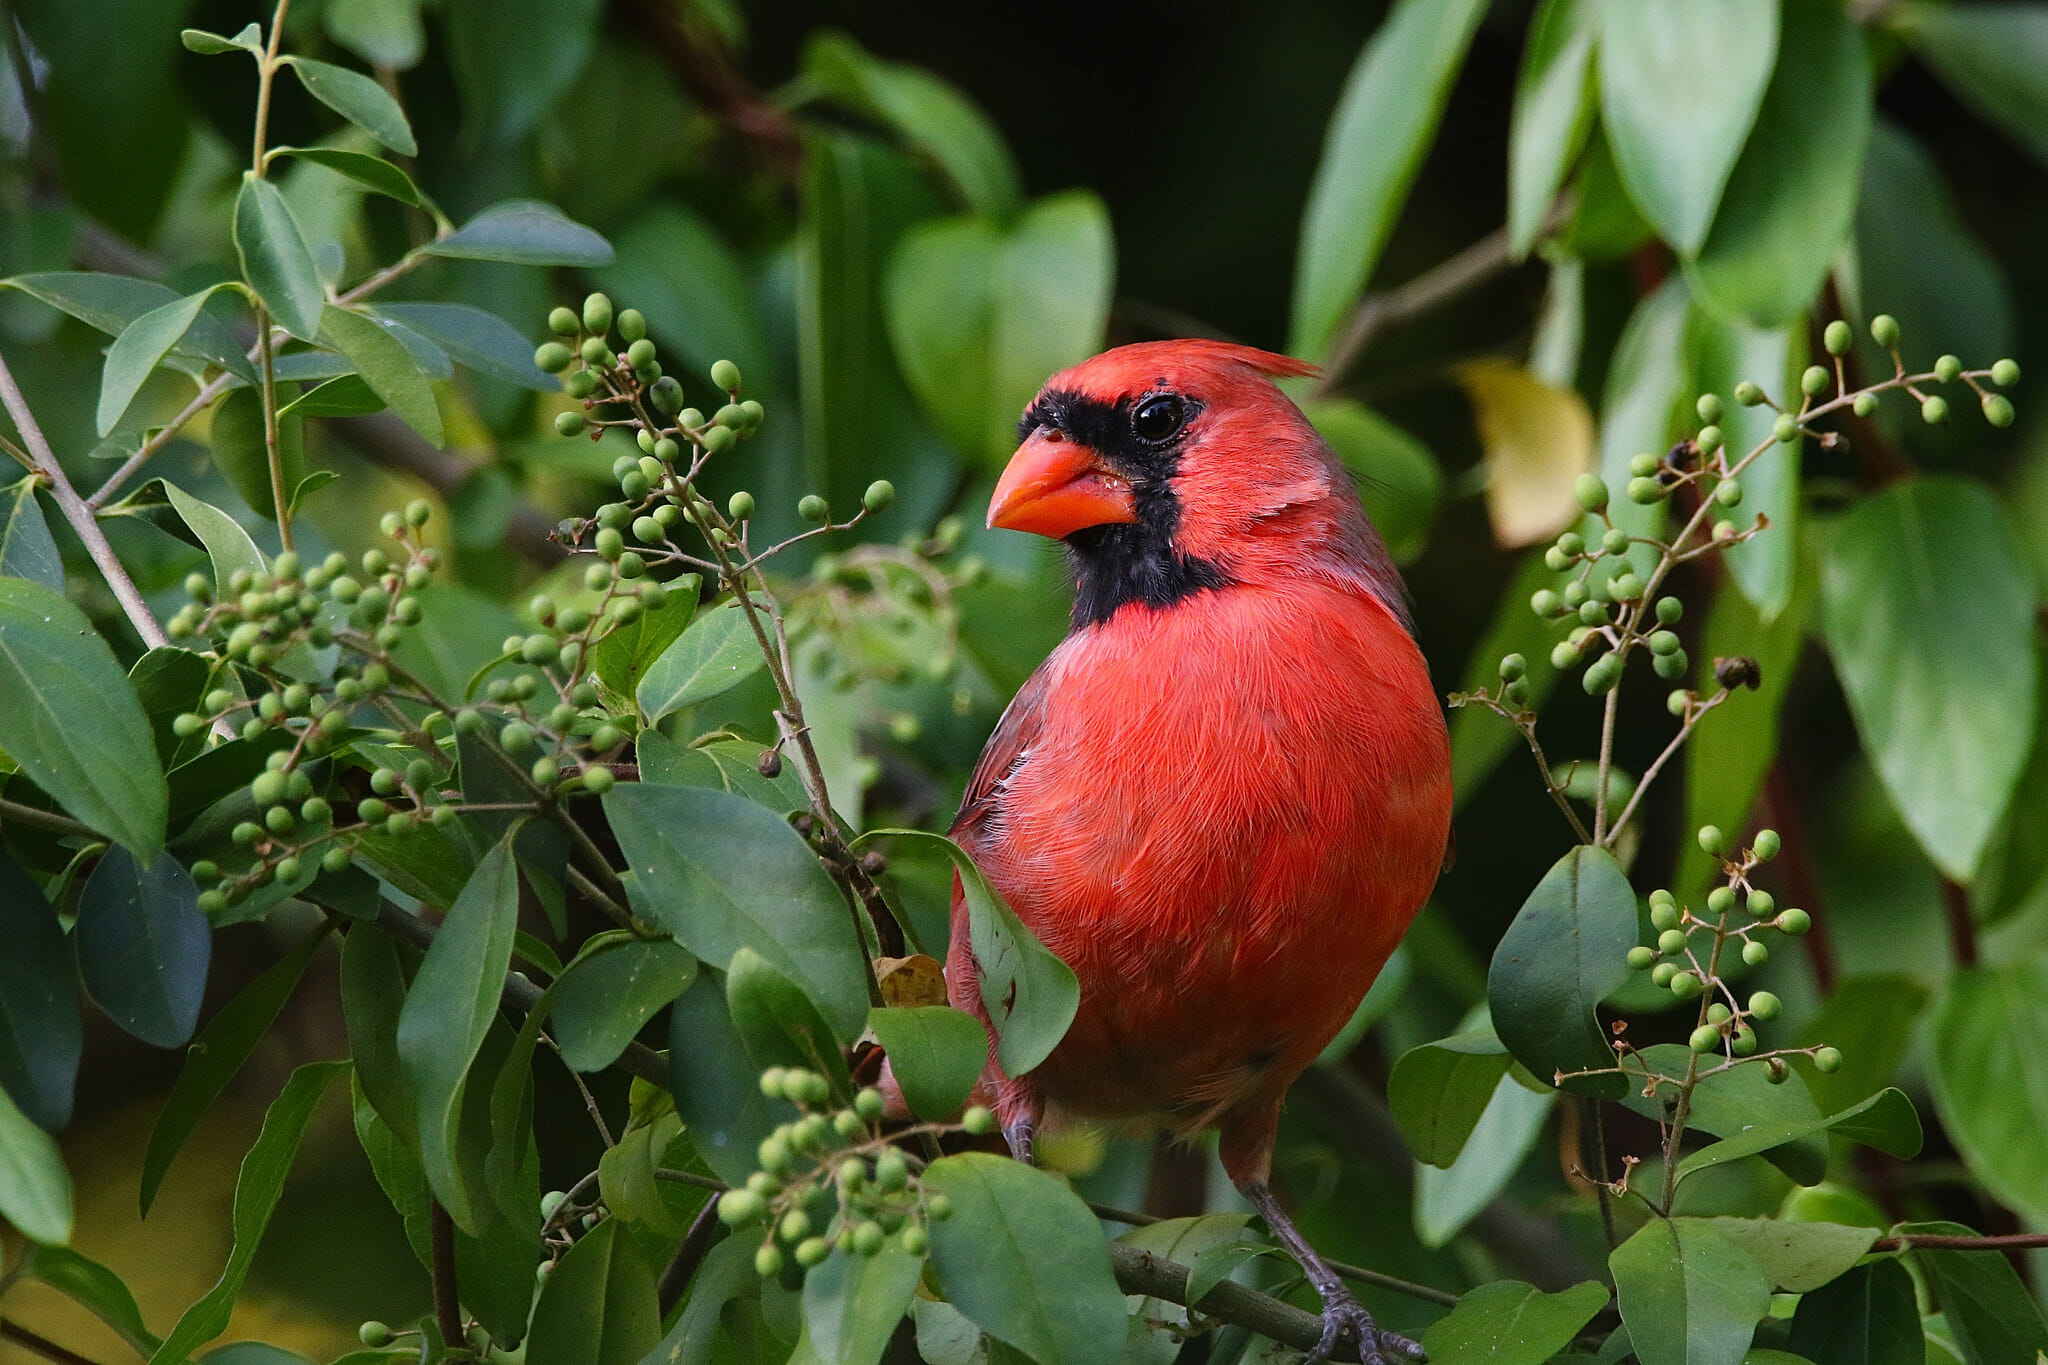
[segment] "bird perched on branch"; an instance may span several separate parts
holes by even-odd
[[[1267,1185],[1283,1094],[1351,1015],[1433,886],[1445,855],[1452,799],[1447,735],[1394,565],[1335,455],[1273,381],[1315,373],[1301,361],[1240,346],[1193,340],[1125,345],[1052,377],[1023,415],[1020,445],[997,486],[987,522],[1065,541],[1077,586],[1071,632],[1010,703],[974,772],[952,833],[1021,918],[1080,978],[1080,1009],[1062,1043],[1029,1075],[1004,1077],[991,1050],[987,1085],[1014,1155],[1030,1161],[1033,1131],[1046,1117],[1158,1118],[1181,1134],[1219,1127],[1224,1169],[1302,1265],[1325,1303],[1318,1359],[1351,1337],[1364,1360],[1422,1353],[1413,1343],[1380,1329],[1296,1228]],[[958,890],[947,976],[952,1002],[987,1020]]]

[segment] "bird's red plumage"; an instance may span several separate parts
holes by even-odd
[[[1170,390],[1195,404],[1172,478],[1175,551],[1211,563],[1227,581],[1157,607],[1135,600],[1069,636],[1020,692],[991,740],[954,830],[994,886],[1080,979],[1082,1000],[1073,1028],[1048,1060],[1025,1078],[992,1078],[1005,1125],[1044,1111],[1122,1118],[1157,1115],[1181,1130],[1221,1125],[1225,1166],[1238,1181],[1264,1182],[1283,1092],[1349,1016],[1428,894],[1443,859],[1451,804],[1447,736],[1425,665],[1407,628],[1399,581],[1341,466],[1270,376],[1306,373],[1297,361],[1214,342],[1169,342],[1119,348],[1051,379],[1046,388],[1109,404]],[[948,984],[957,1005],[981,1013],[963,911],[956,898]]]

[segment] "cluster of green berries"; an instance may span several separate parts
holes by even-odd
[[[771,1067],[759,1079],[763,1095],[796,1104],[801,1117],[777,1127],[759,1146],[759,1168],[744,1185],[719,1196],[717,1214],[728,1226],[764,1225],[765,1232],[754,1263],[763,1277],[803,1272],[825,1260],[835,1247],[856,1255],[873,1255],[894,1239],[906,1252],[921,1256],[929,1246],[928,1225],[953,1213],[947,1196],[922,1190],[908,1155],[879,1134],[885,1099],[874,1087],[858,1091],[849,1105],[834,1108],[832,1085],[821,1075],[807,1069]],[[984,1133],[994,1130],[993,1115],[979,1106],[969,1109],[960,1124],[969,1132]]]
[[[1919,384],[1928,381],[1945,384],[1963,380],[1975,396],[1985,420],[1994,427],[2009,428],[2016,416],[2010,399],[1986,386],[2007,389],[2018,382],[2020,374],[2017,362],[2003,357],[1985,370],[1966,370],[1959,357],[1949,353],[1938,357],[1929,373],[1909,379],[1900,349],[1901,329],[1895,317],[1881,313],[1871,320],[1870,331],[1873,340],[1891,354],[1895,368],[1894,381],[1919,402],[1921,419],[1930,425],[1945,422],[1949,414],[1949,403],[1941,395],[1923,393]],[[1829,354],[1839,359],[1853,344],[1853,333],[1847,323],[1838,320],[1828,325],[1822,341]],[[1877,411],[1877,395],[1867,391],[1856,394],[1850,403],[1857,417],[1868,418]],[[1819,394],[1827,385],[1826,372],[1819,366],[1810,367],[1801,385],[1810,396]],[[1816,382],[1813,377],[1817,371],[1823,376]],[[1839,367],[1835,375],[1839,386]]]
[[[1683,617],[1683,604],[1674,597],[1656,597],[1626,558],[1636,538],[1611,523],[1596,541],[1576,531],[1564,531],[1545,552],[1545,564],[1556,572],[1574,573],[1559,589],[1544,588],[1531,595],[1530,608],[1545,620],[1569,625],[1568,635],[1551,649],[1551,664],[1561,671],[1587,660],[1581,684],[1588,695],[1604,695],[1619,683],[1627,653],[1639,643],[1649,649],[1654,673],[1670,682],[1685,677],[1691,660],[1674,628]],[[1581,507],[1604,518],[1608,506],[1607,485],[1596,474],[1581,474],[1575,488]],[[1512,695],[1527,662],[1517,655],[1501,660],[1504,698],[1510,705],[1521,706],[1521,698]],[[1733,479],[1720,485],[1735,488]]]

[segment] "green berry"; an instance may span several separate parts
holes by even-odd
[[[534,738],[532,728],[523,722],[515,720],[506,724],[499,732],[499,744],[509,753],[521,753],[533,746]]]
[[[1531,609],[1540,617],[1547,618],[1556,614],[1561,608],[1562,604],[1558,594],[1551,589],[1539,589],[1532,596],[1530,600]]]
[[[1724,444],[1725,438],[1722,428],[1718,425],[1710,424],[1702,428],[1695,438],[1695,444],[1701,452],[1710,453]]]
[[[580,330],[580,320],[570,308],[558,306],[551,311],[548,318],[549,329],[558,335],[573,336]]]
[[[1658,479],[1646,477],[1634,477],[1629,480],[1626,491],[1630,501],[1639,505],[1653,505],[1663,500],[1667,491]]]
[[[1848,323],[1837,318],[1828,324],[1823,333],[1823,344],[1829,354],[1839,356],[1846,354],[1853,342],[1853,333]]]
[[[1933,371],[1940,382],[1952,382],[1960,376],[1963,367],[1960,358],[1953,354],[1943,354],[1934,362]]]
[[[1873,416],[1878,411],[1879,403],[1877,395],[1868,391],[1857,395],[1852,401],[1852,411],[1857,417],[1867,419]]]
[[[1651,977],[1653,984],[1660,988],[1668,988],[1680,969],[1675,962],[1666,961],[1657,963],[1651,970]]]
[[[1609,653],[1594,661],[1582,677],[1582,686],[1587,695],[1602,695],[1612,690],[1619,682],[1622,671],[1622,661],[1618,655]]]
[[[1666,695],[1666,712],[1674,717],[1683,717],[1690,708],[1691,696],[1689,692],[1683,689],[1674,689]]]
[[[780,1274],[784,1261],[783,1255],[779,1248],[770,1243],[760,1247],[755,1256],[754,1263],[757,1273],[764,1278],[773,1278]]]
[[[359,1341],[366,1347],[380,1348],[389,1344],[392,1339],[392,1332],[389,1326],[380,1321],[371,1320],[362,1322],[358,1330]]]
[[[596,368],[607,368],[615,359],[601,334],[585,338],[579,351],[587,365]]]
[[[1831,378],[1828,368],[1818,365],[1811,365],[1804,370],[1801,377],[1800,386],[1802,393],[1810,397],[1817,396],[1825,390]]]
[[[1574,484],[1574,494],[1581,507],[1588,512],[1597,513],[1605,509],[1609,500],[1609,491],[1604,481],[1596,474],[1588,472],[1578,476]]]
[[[822,523],[828,518],[829,510],[825,500],[816,494],[803,496],[798,505],[798,514],[806,521]]]
[[[1791,414],[1780,414],[1773,425],[1773,438],[1780,443],[1791,443],[1797,441],[1800,435],[1800,427],[1798,419]]]
[[[1554,669],[1563,670],[1572,666],[1578,661],[1579,653],[1578,647],[1566,641],[1561,641],[1551,650],[1550,661]]]
[[[1746,1025],[1738,1025],[1730,1038],[1731,1051],[1737,1056],[1748,1056],[1754,1053],[1758,1044],[1757,1036],[1754,1030]]]
[[[1938,395],[1931,395],[1921,403],[1921,414],[1923,421],[1931,425],[1943,423],[1947,418],[1949,410],[1947,400]]]
[[[863,494],[862,502],[865,510],[872,514],[880,513],[892,503],[896,495],[896,491],[892,483],[886,480],[877,480],[870,484]]]
[[[615,785],[616,775],[608,768],[598,765],[587,765],[580,771],[585,790],[595,795],[602,795]]]
[[[654,363],[657,357],[656,347],[653,342],[643,337],[630,343],[626,352],[627,363],[636,370],[642,370]]]
[[[587,297],[583,304],[582,321],[589,332],[601,334],[610,330],[614,319],[613,306],[609,297],[600,292],[594,292]]]
[[[1677,930],[1681,922],[1680,914],[1675,904],[1668,901],[1660,902],[1653,900],[1650,906],[1650,918],[1653,926],[1661,932]]]
[[[1759,386],[1749,381],[1740,381],[1734,388],[1733,395],[1737,403],[1743,406],[1756,406],[1765,402],[1765,395]]]
[[[643,544],[656,545],[666,540],[666,531],[659,521],[650,516],[642,516],[635,519],[632,525],[632,531],[635,538]]]
[[[1718,504],[1725,507],[1733,507],[1740,504],[1743,494],[1742,486],[1737,479],[1727,478],[1720,481],[1715,487],[1713,497]]]
[[[1500,678],[1506,683],[1525,677],[1527,665],[1525,657],[1519,653],[1511,653],[1501,659],[1498,670]]]
[[[534,362],[538,368],[548,373],[559,373],[567,368],[573,362],[574,354],[565,344],[557,341],[549,341],[539,346],[534,353]]]
[[[1735,906],[1735,892],[1726,885],[1713,888],[1706,897],[1706,906],[1709,913],[1718,916],[1728,914]]]
[[[1760,919],[1770,917],[1775,909],[1775,901],[1769,892],[1761,890],[1751,890],[1746,898],[1745,907],[1748,913]]]
[[[1758,831],[1751,843],[1751,850],[1759,861],[1769,861],[1777,856],[1781,848],[1781,838],[1775,830],[1766,828]]]
[[[1811,917],[1804,909],[1792,908],[1779,913],[1773,922],[1776,928],[1793,937],[1805,934],[1811,927]]]
[[[558,434],[564,437],[573,437],[581,433],[585,428],[585,420],[582,413],[574,411],[564,411],[557,414],[554,420],[554,427]]]
[[[1720,422],[1723,406],[1719,396],[1712,393],[1703,393],[1696,399],[1695,410],[1700,421],[1709,424]]]
[[[1781,1085],[1788,1079],[1789,1069],[1781,1058],[1772,1057],[1767,1060],[1767,1065],[1766,1077],[1769,1084],[1776,1085]]]
[[[1654,966],[1657,960],[1657,952],[1650,947],[1638,945],[1629,949],[1626,960],[1631,968],[1637,970],[1645,970]]]
[[[564,380],[564,389],[572,398],[583,399],[591,397],[598,387],[598,377],[592,372],[585,370],[571,374]]]
[[[285,799],[287,780],[283,772],[267,771],[255,777],[251,785],[251,793],[258,806],[274,806]]]
[[[616,323],[622,338],[629,342],[637,342],[647,335],[646,321],[639,310],[629,308],[618,312]]]
[[[735,522],[745,521],[753,516],[756,510],[756,502],[754,496],[749,492],[742,490],[733,494],[729,500],[727,508],[729,519]]]
[[[1606,604],[1592,599],[1581,604],[1578,610],[1578,619],[1588,627],[1604,623],[1607,619],[1607,609]]]
[[[1732,1015],[1730,1008],[1724,1003],[1718,1001],[1708,1006],[1706,1013],[1706,1021],[1717,1026],[1728,1022]]]
[[[2001,394],[1985,394],[1981,400],[1981,410],[1986,421],[1991,425],[1998,428],[2009,428],[2015,419],[2015,411],[2011,401]]]
[[[1815,1068],[1824,1074],[1832,1074],[1840,1070],[1843,1059],[1839,1050],[1830,1046],[1825,1046],[1818,1049],[1813,1055]]]
[[[599,530],[593,540],[593,546],[597,554],[606,561],[616,562],[625,551],[624,539],[617,529],[606,528]]]
[[[1673,597],[1666,597],[1658,600],[1655,612],[1657,620],[1662,624],[1667,626],[1674,625],[1682,619],[1684,607],[1682,601]]]
[[[559,768],[556,760],[549,756],[542,756],[534,762],[530,770],[531,777],[536,786],[546,789],[551,788],[559,778]]]
[[[1700,827],[1697,837],[1699,845],[1703,852],[1717,856],[1721,855],[1725,847],[1725,838],[1718,826],[1708,825]]]
[[[1777,1018],[1783,1008],[1779,997],[1769,991],[1758,991],[1751,996],[1747,1006],[1749,1013],[1762,1020],[1768,1021]]]
[[[1762,965],[1769,957],[1768,947],[1760,941],[1751,940],[1744,943],[1741,954],[1744,963],[1752,967]]]
[[[1994,363],[1990,370],[1991,382],[2000,387],[2009,387],[2018,382],[2021,373],[2016,362],[2008,358],[2001,358]]]
[[[1701,1025],[1693,1031],[1688,1040],[1689,1046],[1694,1052],[1704,1054],[1717,1050],[1721,1043],[1722,1036],[1719,1029],[1709,1025]]]
[[[1704,991],[1704,984],[1698,974],[1687,971],[1679,971],[1670,981],[1669,988],[1674,995],[1682,1000],[1696,998]]]
[[[996,1124],[994,1114],[984,1106],[976,1105],[968,1108],[963,1115],[961,1121],[962,1128],[970,1134],[983,1135],[994,1131]]]
[[[894,1148],[888,1148],[883,1151],[875,1162],[874,1181],[877,1188],[886,1193],[898,1192],[906,1187],[908,1180],[908,1165],[902,1153]]]
[[[750,1190],[744,1189],[727,1190],[719,1197],[718,1214],[720,1220],[730,1226],[737,1226],[757,1219],[765,1210],[764,1201]]]
[[[1648,453],[1639,453],[1631,457],[1629,464],[1629,472],[1635,477],[1647,477],[1655,474],[1660,464],[1658,457]]]
[[[729,360],[722,359],[713,363],[710,369],[710,377],[713,385],[729,394],[736,394],[741,387],[741,374],[737,366]]]
[[[856,1094],[854,1104],[855,1112],[864,1119],[872,1121],[881,1117],[886,1107],[885,1098],[879,1090],[869,1086]]]
[[[1870,330],[1873,338],[1879,345],[1889,349],[1897,346],[1900,339],[1900,328],[1896,318],[1888,314],[1880,314],[1871,319]]]
[[[1659,629],[1650,634],[1647,641],[1649,647],[1654,655],[1663,656],[1678,652],[1682,644],[1676,633],[1666,629]]]
[[[810,1237],[799,1243],[795,1249],[794,1258],[799,1266],[810,1268],[822,1263],[829,1256],[832,1249],[832,1243],[823,1237]]]
[[[885,1235],[879,1223],[872,1220],[864,1220],[853,1228],[852,1249],[856,1255],[872,1256],[880,1250],[885,1239]]]
[[[1675,955],[1685,950],[1689,938],[1681,928],[1672,928],[1663,931],[1659,936],[1657,947],[1660,952],[1666,955]]]
[[[812,1223],[807,1213],[800,1209],[792,1209],[785,1213],[777,1226],[777,1236],[785,1242],[796,1242],[806,1237],[811,1231]]]

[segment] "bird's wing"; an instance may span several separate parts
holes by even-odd
[[[1050,660],[1033,673],[1006,708],[983,751],[970,778],[960,808],[950,832],[953,839],[971,848],[996,808],[1002,783],[1014,772],[1043,727],[1050,672]]]

